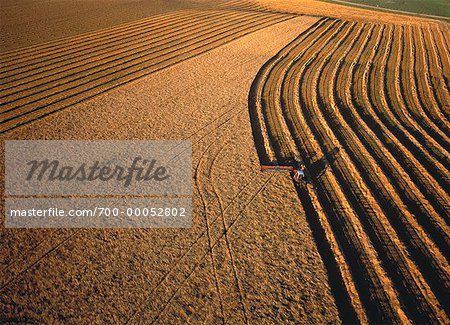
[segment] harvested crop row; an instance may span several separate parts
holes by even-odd
[[[42,71],[38,66],[29,74],[38,75],[37,81],[28,81],[29,78],[19,78],[16,84],[10,81],[13,85],[10,90],[3,91],[1,97],[4,104],[14,103],[16,105],[20,105],[20,100],[26,102],[25,98],[52,89],[56,86],[61,86],[84,77],[93,76],[99,71],[117,67],[121,68],[129,62],[135,64],[135,61],[143,57],[159,58],[171,53],[175,49],[181,48],[187,45],[194,44],[200,40],[206,39],[210,35],[211,31],[221,31],[227,28],[233,28],[236,23],[241,23],[245,18],[253,19],[255,18],[260,19],[262,15],[256,17],[250,14],[237,14],[231,13],[227,15],[208,17],[205,22],[197,22],[190,19],[189,26],[183,26],[179,29],[175,28],[169,30],[168,37],[162,37],[159,33],[150,37],[146,37],[135,45],[131,40],[127,42],[126,47],[117,49],[110,45],[105,53],[98,53],[94,56],[88,57],[81,57],[76,64],[67,64],[66,61],[54,66],[48,71]]]
[[[186,15],[170,24],[168,20],[163,24],[146,25],[132,30],[132,32],[124,33],[117,35],[105,37],[92,44],[83,44],[83,46],[69,47],[63,50],[58,50],[47,55],[43,58],[19,64],[14,68],[10,68],[8,72],[4,71],[3,76],[7,86],[0,89],[5,90],[35,80],[37,80],[56,72],[62,72],[89,63],[88,59],[92,58],[97,60],[102,59],[102,56],[109,57],[116,51],[128,51],[133,52],[145,46],[155,48],[159,45],[175,40],[181,36],[183,36],[186,29],[194,31],[198,28],[199,30],[207,24],[212,23],[216,18],[219,22],[225,19],[234,17],[233,13],[228,12],[224,14],[217,12],[213,14],[206,14]]]
[[[415,138],[425,150],[448,169],[450,168],[450,162],[439,143],[426,132],[413,118],[408,111],[408,106],[412,98],[408,95],[411,89],[409,77],[407,73],[409,70],[409,63],[407,59],[404,43],[405,39],[404,26],[394,29],[392,33],[393,42],[386,59],[384,68],[386,72],[383,76],[385,86],[384,107],[391,107],[390,113],[394,116],[395,121],[403,128],[407,131],[409,135]],[[381,109],[384,110],[383,106]]]
[[[398,189],[399,194],[404,196],[405,188],[407,193],[410,187],[415,188],[415,193],[421,193],[425,199],[431,203],[434,208],[445,217],[449,210],[448,201],[448,194],[431,175],[428,168],[424,168],[421,163],[417,160],[413,153],[407,150],[389,130],[388,128],[384,127],[382,121],[378,118],[371,101],[373,95],[368,84],[368,77],[371,73],[373,69],[373,60],[381,43],[381,39],[377,39],[376,45],[372,44],[368,47],[370,50],[364,51],[353,67],[351,76],[352,75],[356,81],[342,82],[348,86],[348,89],[338,88],[336,91],[341,100],[347,104],[343,107],[343,112],[346,112],[346,119],[351,123],[355,124],[355,127],[358,131],[360,123],[365,129],[370,128],[372,131],[368,139],[379,139],[383,146],[379,148],[384,151],[380,152],[377,148],[370,149],[374,157],[380,157],[380,166],[384,172],[391,176],[399,174],[400,176],[395,178],[400,182]],[[420,202],[422,200],[414,196],[406,199],[413,203],[412,211],[416,209],[414,202]],[[403,179],[408,179],[411,178],[412,183],[407,184]],[[386,28],[378,32],[383,34]],[[357,115],[361,120],[353,118]],[[359,122],[365,121],[363,125]],[[348,113],[346,108],[350,108]],[[384,159],[385,156],[390,159]],[[398,160],[398,164],[394,163]]]
[[[413,29],[414,31],[415,36],[410,39],[414,42],[414,47],[417,54],[416,56],[417,62],[415,64],[420,67],[425,67],[423,72],[419,73],[418,69],[414,69],[414,79],[417,85],[418,97],[423,112],[427,117],[439,130],[448,141],[448,137],[450,134],[450,125],[440,108],[444,106],[440,101],[431,81],[431,59],[425,41],[425,33],[422,28],[417,28],[417,27]]]
[[[401,247],[395,239],[395,234],[377,203],[372,196],[363,179],[359,176],[361,167],[369,168],[369,161],[356,161],[355,157],[368,157],[367,152],[358,147],[358,139],[352,140],[352,134],[345,129],[345,123],[337,117],[332,116],[339,110],[330,106],[334,103],[333,98],[326,98],[326,94],[320,97],[321,90],[328,89],[328,81],[334,79],[330,76],[322,76],[324,66],[332,68],[334,64],[328,64],[330,56],[335,50],[329,49],[323,52],[324,57],[320,57],[310,64],[307,68],[304,79],[300,79],[301,89],[300,100],[304,102],[303,113],[307,121],[311,121],[311,127],[322,148],[323,152],[330,152],[341,144],[343,145],[340,155],[334,159],[328,160],[331,166],[361,220],[379,255],[390,273],[391,279],[399,278],[397,282],[409,300],[411,286],[415,284],[417,272],[413,267],[413,263],[405,261],[406,252]],[[433,311],[433,303],[425,302],[428,289],[419,285],[415,290],[417,301],[410,307],[424,309],[415,311],[416,321],[427,321],[416,317],[422,312],[433,321],[437,319],[438,312]],[[321,111],[322,106],[329,109],[325,112]],[[340,141],[332,135],[336,133]],[[331,129],[326,125],[331,122]],[[319,80],[326,83],[320,85]],[[392,247],[398,246],[397,251]],[[337,41],[337,46],[342,45]],[[374,189],[372,184],[369,189]]]
[[[228,1],[223,4],[219,5],[219,6],[229,8],[240,10],[253,10],[264,11],[266,10],[262,7],[255,3],[255,1],[247,0],[230,0],[232,1]]]
[[[413,32],[410,26],[406,26],[401,29],[400,53],[402,53],[402,60],[400,68],[400,90],[406,104],[407,117],[411,117],[410,120],[417,123],[413,125],[419,130],[431,139],[438,150],[444,153],[448,154],[449,152],[450,143],[447,136],[441,132],[427,116],[423,112],[424,110],[421,99],[418,92],[418,82],[416,65],[416,61],[420,62],[421,71],[425,67],[420,60],[421,56],[417,54],[413,39],[417,37],[417,35],[412,35]]]
[[[441,29],[438,29],[437,33],[435,33],[435,38],[437,47],[439,51],[439,56],[442,60],[443,70],[443,76],[445,77],[446,81],[449,81],[450,77],[450,59],[447,57],[450,52],[448,40],[448,31],[449,33],[448,27],[445,31]]]
[[[450,167],[447,159],[439,152],[431,151],[422,145],[423,143],[422,138],[419,133],[418,140],[413,136],[417,134],[414,129],[402,122],[398,114],[401,98],[396,90],[397,88],[397,74],[395,74],[396,67],[392,52],[395,48],[394,41],[397,42],[397,50],[399,37],[394,39],[394,28],[392,25],[389,31],[386,31],[387,35],[383,38],[384,42],[380,46],[381,50],[377,52],[367,81],[370,100],[378,118],[382,121],[384,126],[406,147],[417,157],[426,168],[444,188],[447,188],[450,181],[448,177],[448,171]]]
[[[425,38],[425,48],[431,49],[432,53],[428,53],[429,61],[429,68],[430,66],[429,76],[431,84],[431,89],[435,94],[436,99],[438,102],[438,108],[445,117],[447,123],[450,123],[450,97],[447,84],[446,84],[444,75],[443,71],[443,67],[442,60],[439,54],[435,41],[435,34],[431,28],[427,28],[426,31],[423,31]]]
[[[75,36],[56,41],[51,42],[25,48],[18,52],[17,50],[1,54],[6,57],[1,61],[2,67],[2,74],[20,67],[25,67],[32,64],[45,62],[52,59],[75,53],[91,48],[93,44],[97,45],[101,42],[104,43],[129,38],[144,32],[149,32],[154,28],[158,29],[166,23],[171,25],[178,20],[182,21],[186,18],[199,16],[202,12],[185,10],[171,14],[149,18],[128,24],[114,27],[108,29]]]
[[[355,268],[362,271],[358,273],[353,273],[356,283],[370,319],[381,321],[404,319],[403,313],[398,306],[398,302],[387,278],[383,275],[383,271],[380,267],[374,251],[357,218],[356,214],[347,200],[341,187],[333,174],[329,170],[325,170],[317,185],[320,201],[324,207],[336,236],[342,247],[346,258],[351,270]],[[289,100],[291,105],[296,108],[286,109],[287,104],[283,102],[283,111],[290,129],[297,144],[304,143],[298,147],[308,157],[303,159],[308,167],[315,166],[320,167],[324,159],[319,144],[311,139],[315,139],[298,114],[293,115],[288,112],[300,111],[299,103],[294,99],[297,98],[299,85],[295,78],[285,77],[284,82],[295,82],[290,88],[284,85],[282,89],[289,89],[290,97],[281,96],[283,100]],[[311,57],[310,52],[315,53],[321,49],[324,44],[332,44],[331,39],[335,38],[339,32],[348,31],[348,24],[341,24],[337,32],[328,30],[328,37],[323,37],[321,41],[314,41],[311,47],[306,47],[306,51],[296,58],[304,60]],[[288,62],[287,71],[291,71],[292,62]],[[305,66],[308,62],[303,61],[301,66]],[[298,126],[292,129],[292,125]],[[344,279],[348,281],[352,279]]]
[[[283,49],[273,58],[266,63],[260,70],[251,88],[249,95],[249,105],[253,108],[250,112],[250,117],[253,124],[253,134],[257,149],[260,153],[260,157],[265,157],[264,163],[269,164],[276,162],[279,157],[275,157],[275,151],[269,138],[270,137],[266,123],[266,117],[263,111],[263,104],[265,104],[262,98],[263,94],[263,90],[266,84],[268,75],[272,71],[273,67],[283,60],[285,56],[294,54],[293,50],[299,40],[305,41],[318,30],[323,28],[327,19],[321,19],[300,35],[296,39]],[[313,42],[318,36],[308,41]]]
[[[276,153],[276,158],[278,162],[287,162],[300,157],[296,151],[295,144],[289,136],[286,136],[288,128],[283,116],[280,99],[281,81],[289,62],[294,58],[302,54],[297,51],[291,49],[278,63],[273,66],[265,81],[263,86],[265,90],[261,97],[262,107],[262,114],[264,117],[269,137]],[[333,27],[335,23],[327,23],[323,25],[321,32],[317,34],[313,34],[313,38],[307,40],[309,46],[311,46],[323,37],[327,37],[330,41],[334,34],[328,34]],[[341,26],[336,30],[340,30]]]
[[[83,100],[99,94],[124,83],[197,55],[247,34],[267,26],[289,19],[293,16],[288,15],[221,11],[216,11],[216,16],[209,19],[202,16],[201,19],[206,19],[206,23],[200,24],[189,16],[190,23],[189,27],[184,26],[181,33],[175,30],[174,35],[167,36],[163,32],[156,30],[155,34],[145,40],[146,44],[116,52],[112,49],[109,56],[102,55],[91,57],[84,63],[76,63],[65,70],[59,72],[56,65],[52,67],[52,72],[31,70],[26,72],[34,76],[22,85],[2,91],[0,95],[3,106],[0,115],[3,122],[0,127],[1,132],[38,118]],[[161,32],[164,40],[152,44],[153,40],[161,37]],[[33,80],[40,72],[44,73],[43,77]],[[64,65],[65,60],[58,63]],[[54,50],[59,53],[59,48]]]
[[[306,52],[304,56],[292,64],[284,79],[283,96],[286,118],[289,122],[290,132],[301,150],[304,161],[313,178],[317,178],[316,185],[319,198],[329,219],[333,230],[342,247],[347,262],[352,272],[352,276],[369,320],[377,322],[396,322],[404,319],[405,317],[391,283],[385,275],[376,255],[375,251],[359,220],[357,213],[345,193],[346,189],[340,184],[339,175],[335,175],[327,166],[331,160],[337,159],[337,154],[333,147],[331,152],[322,150],[320,140],[315,138],[315,130],[309,128],[313,120],[306,120],[302,113],[306,108],[306,102],[298,99],[303,95],[302,84],[309,78],[308,67],[315,62],[315,53],[320,56],[322,48],[329,50],[320,43]],[[313,119],[320,118],[313,115]]]
[[[381,127],[374,127],[375,123],[379,124],[379,120],[375,116],[373,112],[373,108],[368,98],[367,91],[360,87],[361,82],[359,80],[354,87],[357,91],[355,95],[355,103],[361,113],[362,118],[369,122],[366,124],[372,125],[374,132],[372,138],[380,138],[391,148],[392,156],[388,155],[384,152],[380,152],[374,147],[371,149],[374,156],[379,158],[378,162],[383,171],[393,180],[397,180],[393,183],[403,201],[408,205],[411,212],[422,219],[426,229],[432,233],[436,230],[435,225],[440,224],[442,225],[437,227],[442,229],[444,223],[428,204],[429,199],[433,206],[441,214],[442,218],[448,219],[449,210],[448,203],[448,194],[434,182],[432,178],[427,177],[426,169],[422,168],[419,163],[414,164],[415,160],[413,155],[407,153],[403,148],[389,132]],[[441,246],[445,252],[448,243],[446,231],[440,230],[440,235],[436,236],[438,241],[443,241]],[[352,112],[347,119],[355,123],[359,120],[353,121]],[[408,176],[403,171],[403,167],[407,167]],[[397,142],[395,146],[390,145],[392,141]],[[401,163],[397,165],[395,162],[398,158]],[[367,98],[364,102],[357,102],[361,99]],[[427,224],[435,219],[435,223]],[[389,160],[383,158],[391,156]],[[434,195],[428,195],[429,191]],[[410,182],[409,177],[414,180]],[[422,191],[423,196],[419,195]]]
[[[408,217],[397,230],[400,234],[404,229],[411,228],[410,222],[417,228],[417,224],[412,216],[406,212],[402,213],[397,202],[407,211],[401,203],[400,199],[390,186],[389,181],[394,182],[403,181],[404,174],[396,178],[396,168],[400,168],[400,165],[392,166],[388,179],[377,165],[386,164],[385,152],[380,152],[381,145],[374,134],[366,134],[365,126],[360,124],[358,119],[350,119],[349,125],[340,113],[348,109],[342,104],[346,99],[342,97],[338,98],[337,91],[343,89],[344,94],[350,94],[348,87],[355,80],[337,82],[338,70],[341,76],[351,76],[349,72],[339,66],[338,61],[342,62],[348,55],[337,53],[325,66],[320,86],[309,92],[317,94],[317,101],[322,111],[312,113],[322,116],[330,127],[326,132],[320,132],[320,134],[334,134],[339,141],[334,144],[341,143],[351,159],[341,167],[336,169],[347,169],[353,162],[358,170],[354,173],[346,172],[354,178],[349,185],[348,193],[356,193],[356,204],[364,206],[359,216],[367,216],[368,225],[367,230],[371,236],[379,254],[387,268],[391,270],[391,278],[398,279],[398,286],[408,298],[404,302],[404,306],[411,302],[410,296],[416,281],[424,283],[412,262],[403,262],[407,254],[404,248],[402,253],[400,241],[396,237],[394,230],[390,225],[390,221],[397,218],[404,219],[403,213]],[[426,322],[430,320],[420,318],[423,313],[435,321],[440,313],[434,310],[434,303],[424,303],[429,306],[419,310],[426,296],[430,296],[428,286],[416,288],[415,297],[419,299],[410,306],[414,310],[415,321]],[[428,260],[435,261],[435,254],[439,257],[433,265],[437,270],[441,269],[442,256],[429,241],[426,236],[421,236],[422,244],[419,239],[417,251],[425,250]],[[364,203],[365,197],[354,187],[362,183],[366,184],[375,198],[372,198],[371,207]],[[412,271],[397,268],[401,265],[409,265]],[[378,211],[374,215],[372,207],[377,207]],[[385,187],[390,188],[391,192],[387,195]],[[397,245],[400,252],[392,251]],[[366,188],[365,196],[371,196]],[[445,277],[445,272],[441,272],[444,276],[444,281],[449,281]],[[427,249],[429,245],[432,249],[430,254]],[[419,292],[426,292],[425,296],[421,296]],[[404,191],[411,191],[406,185]],[[347,85],[338,89],[337,85]],[[416,232],[410,232],[409,235],[414,236]],[[446,238],[446,232],[441,235]],[[375,153],[375,160],[371,157]],[[357,176],[362,175],[363,180]],[[434,271],[430,277],[435,276]],[[328,142],[326,136],[324,142]],[[383,229],[381,225],[387,229]]]
[[[422,32],[411,34],[410,49],[403,50],[404,35],[401,27],[362,24],[328,20],[324,25],[332,28],[312,26],[307,37],[299,38],[280,52],[256,79],[254,85],[258,89],[251,94],[261,96],[259,119],[265,120],[256,124],[254,119],[257,99],[249,101],[254,133],[260,124],[265,124],[266,141],[258,146],[269,144],[274,156],[282,163],[300,155],[312,179],[319,202],[314,205],[323,210],[331,228],[321,219],[322,229],[334,232],[325,237],[337,239],[352,277],[343,281],[353,281],[370,322],[448,322],[446,294],[450,288],[450,270],[447,253],[450,241],[448,237],[449,203],[445,123],[436,123],[440,108],[425,105],[439,105],[439,99],[426,89],[431,83],[415,72],[421,65],[431,74],[431,60],[412,46],[426,45]],[[403,81],[394,81],[405,72],[411,77],[407,84],[414,92],[406,97]],[[418,128],[419,117],[427,123],[427,128]],[[409,113],[411,102],[415,110],[422,110],[416,115]],[[417,55],[421,56],[414,65],[410,61]],[[340,259],[339,250],[334,250],[336,259]],[[435,162],[433,156],[439,156],[442,162]],[[290,149],[293,140],[297,148]],[[266,150],[258,150],[260,156]]]

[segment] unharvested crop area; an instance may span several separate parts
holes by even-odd
[[[449,275],[449,177],[450,149],[448,80],[450,76],[447,27],[364,23],[323,18],[304,32],[263,66],[253,84],[249,99],[253,130],[260,159],[265,163],[285,164],[294,159],[303,161],[313,183],[298,190],[304,206],[314,206],[317,225],[332,250],[338,273],[347,292],[348,305],[343,306],[348,321],[368,321],[378,323],[404,322],[408,320],[418,323],[448,322],[450,280]]]

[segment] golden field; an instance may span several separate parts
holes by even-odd
[[[29,19],[14,0],[2,7],[1,100],[0,130],[3,140],[18,139],[190,139],[193,144],[193,227],[189,229],[90,230],[86,229],[0,229],[0,320],[5,322],[96,323],[330,323],[449,323],[448,293],[450,289],[449,244],[450,185],[449,60],[449,24],[433,20],[378,12],[309,0],[205,1],[155,1],[153,6],[106,0],[89,2],[84,10],[47,3],[39,12],[43,19]],[[310,183],[295,186],[287,173],[260,173],[259,164],[288,164],[292,158],[304,162]],[[47,28],[52,21],[59,27],[54,30]],[[109,3],[110,13],[99,10]],[[98,15],[82,14],[89,8]]]

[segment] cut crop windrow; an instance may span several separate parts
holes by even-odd
[[[431,60],[427,46],[425,42],[425,34],[422,28],[415,27],[413,40],[415,43],[415,47],[418,59],[415,65],[420,67],[421,65],[425,68],[422,74],[416,67],[414,70],[415,79],[417,84],[418,96],[423,112],[427,117],[445,136],[447,141],[450,134],[450,123],[442,112],[446,109],[441,105],[437,92],[433,89],[434,85],[431,80],[432,69],[431,68]]]
[[[271,15],[261,16],[257,14],[259,18],[246,20],[226,30],[221,28],[198,39],[189,41],[181,46],[165,50],[163,54],[147,57],[143,55],[135,62],[123,62],[120,69],[113,67],[98,72],[95,78],[91,76],[73,82],[71,86],[57,87],[52,90],[50,95],[40,99],[36,98],[24,106],[13,108],[10,113],[1,113],[3,121],[0,132],[4,132],[10,129],[52,113],[61,109],[92,97],[125,83],[200,54],[257,30],[293,18],[285,15]]]
[[[317,51],[324,48],[324,44],[318,43],[300,59],[293,62],[284,78],[284,83],[282,93],[284,112],[291,133],[301,151],[303,160],[315,180],[314,183],[317,189],[318,197],[325,210],[337,239],[343,249],[346,260],[350,267],[360,297],[370,321],[395,322],[406,318],[401,310],[393,305],[399,305],[390,284],[378,262],[378,258],[355,213],[345,196],[343,189],[331,171],[327,167],[322,167],[323,161],[332,158],[322,152],[309,127],[301,116],[307,104],[303,101],[304,89],[299,94],[299,89],[307,85],[304,73],[312,63],[310,58],[315,57],[310,51]]]

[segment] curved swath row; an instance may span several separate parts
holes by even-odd
[[[347,297],[354,309],[343,314],[356,314],[361,322],[400,323],[408,320],[417,323],[448,323],[450,282],[449,254],[450,232],[448,126],[444,103],[449,94],[447,89],[448,57],[442,56],[443,39],[437,27],[416,27],[358,23],[325,18],[313,25],[262,67],[253,84],[249,97],[250,116],[258,154],[263,163],[287,163],[292,159],[302,159],[314,184],[307,187],[319,215],[327,216],[318,220],[332,248],[343,285],[348,291]]]
[[[262,28],[290,19],[292,15],[225,10],[186,10],[142,20],[91,33],[2,54],[0,58],[1,69],[0,76],[2,83],[0,89],[0,133],[10,129],[104,92],[117,86],[207,51]]]
[[[227,1],[224,3],[219,5],[219,7],[223,7],[230,8],[237,10],[246,10],[253,11],[251,10],[262,11],[266,11],[265,9],[258,5],[255,1],[249,0],[229,0],[231,1]]]

